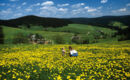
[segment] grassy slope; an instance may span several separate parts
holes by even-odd
[[[85,37],[89,38],[91,44],[91,40],[93,40],[94,36],[98,36],[103,35],[98,31],[101,31],[105,34],[109,36],[107,37],[109,38],[105,39],[101,39],[97,40],[100,42],[104,42],[117,41],[117,37],[113,38],[112,38],[108,37],[113,35],[116,31],[117,32],[118,31],[110,29],[109,28],[105,28],[97,26],[88,25],[80,24],[70,24],[67,26],[56,28],[49,28],[46,30],[50,31],[57,32],[66,32],[73,33],[77,33],[84,38]]]
[[[31,33],[37,33],[47,38],[48,39],[52,39],[54,36],[59,34],[65,36],[66,39],[71,37],[72,35],[72,33],[58,32],[42,31],[39,31],[27,30],[20,29],[16,28],[4,27],[3,32],[4,30],[5,37],[4,35],[5,43],[12,43],[12,40],[16,34],[20,32],[24,33],[24,35],[27,35]]]
[[[24,35],[28,35],[30,33],[36,33],[40,34],[48,39],[54,40],[53,39],[53,38],[55,35],[59,35],[59,34],[63,36],[64,36],[64,37],[66,40],[66,42],[70,42],[71,37],[74,33],[78,33],[79,35],[83,37],[87,37],[91,39],[92,38],[96,35],[100,35],[102,34],[98,31],[101,31],[106,34],[109,35],[111,35],[115,33],[117,31],[113,30],[110,29],[106,28],[105,28],[94,26],[89,25],[77,24],[68,24],[70,25],[58,28],[48,28],[46,32],[44,27],[43,29],[41,26],[31,26],[31,28],[29,29],[24,28],[22,29],[16,28],[4,27],[5,41],[5,43],[12,43],[12,38],[13,40],[14,35],[20,32],[24,33]],[[105,40],[99,40],[102,42]],[[116,38],[115,38],[112,40],[116,40]],[[108,41],[110,40],[108,39],[107,39]]]
[[[100,31],[101,30],[105,33],[110,34],[115,32],[115,30],[107,29],[109,28],[104,28],[96,26],[87,25],[81,24],[70,24],[67,26],[56,28],[48,28],[49,31],[54,31],[59,32],[57,31],[61,32],[65,32],[69,31],[67,32],[78,33],[83,34],[88,32],[93,33],[97,32],[95,31]]]

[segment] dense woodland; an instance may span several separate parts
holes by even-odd
[[[30,25],[34,25],[46,27],[58,27],[65,26],[73,22],[70,21],[65,19],[51,18],[45,18],[31,15],[30,16],[26,16],[15,19],[7,20],[0,20],[0,25],[3,25],[13,27],[19,27],[21,25],[26,25],[29,29]]]
[[[68,19],[71,21],[75,23],[84,24],[88,24],[86,25],[90,24],[88,25],[93,25],[97,26],[110,28],[115,29],[119,29],[112,26],[108,24],[112,23],[110,22],[117,21],[123,23],[125,25],[130,26],[130,15],[126,15],[128,16],[108,16],[93,18],[74,18]]]
[[[0,44],[3,44],[4,42],[4,38],[3,29],[0,25]]]

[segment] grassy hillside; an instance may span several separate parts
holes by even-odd
[[[49,40],[53,40],[55,36],[59,35],[63,37],[65,39],[65,43],[71,43],[71,39],[74,34],[78,34],[78,35],[83,38],[88,38],[90,40],[90,44],[96,37],[100,37],[101,36],[105,37],[105,39],[103,38],[97,39],[101,42],[105,41],[104,40],[106,41],[107,38],[109,42],[109,40],[114,38],[111,38],[112,36],[113,35],[117,32],[116,30],[112,30],[112,29],[105,28],[94,26],[79,24],[68,24],[70,25],[58,28],[45,28],[44,26],[44,28],[40,26],[31,26],[28,30],[28,28],[25,27],[27,26],[21,26],[21,28],[15,28],[7,27],[3,26],[4,35],[5,43],[12,43],[12,41],[15,35],[19,33],[23,33],[24,35],[28,35],[32,33],[37,33],[41,35],[47,39]],[[116,38],[113,39],[116,40]]]
[[[97,34],[101,31],[106,34],[112,35],[113,34],[117,31],[115,30],[113,30],[108,28],[104,28],[97,26],[88,25],[78,24],[70,24],[67,26],[56,28],[47,28],[48,31],[63,32],[75,33],[80,34],[87,34],[88,33],[93,34]]]
[[[24,35],[28,35],[32,33],[35,33],[33,34],[37,33],[45,37],[45,38],[50,40],[51,39],[52,40],[55,35],[59,35],[59,34],[65,37],[66,42],[70,42],[68,41],[72,35],[72,33],[58,32],[44,31],[39,31],[29,30],[28,28],[28,30],[16,28],[6,27],[4,25],[3,29],[4,35],[4,39],[5,43],[12,43],[14,36],[19,33],[24,33]]]

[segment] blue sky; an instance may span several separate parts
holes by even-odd
[[[64,18],[81,17],[93,17],[108,16],[115,15],[113,16],[124,15],[130,15],[130,0],[0,0],[0,19],[10,19],[17,18],[22,16],[31,15],[35,15],[45,17],[51,17]]]

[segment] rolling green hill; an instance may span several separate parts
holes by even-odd
[[[36,25],[36,26],[38,25],[46,27],[58,27],[67,26],[69,24],[73,24],[71,23],[76,24],[82,24],[93,25],[97,26],[110,28],[117,29],[118,29],[116,26],[116,28],[109,24],[111,24],[111,23],[116,21],[117,22],[123,23],[124,25],[129,26],[130,26],[130,15],[120,16],[106,16],[94,18],[52,18],[42,17],[31,15],[27,15],[29,16],[24,16],[16,19],[4,20],[0,20],[0,25],[3,25],[13,27],[19,27],[21,25],[27,25],[25,26],[30,27],[30,25]]]
[[[3,27],[3,32],[4,32],[4,41],[5,43],[12,43],[13,42],[13,39],[17,33],[18,34],[18,33],[23,33],[25,36],[27,36],[32,33],[34,34],[37,33],[45,37],[46,39],[49,39],[49,40],[52,39],[56,35],[60,34],[60,35],[64,36],[65,35],[65,39],[70,37],[70,36],[72,36],[72,33],[65,33],[65,32],[51,32],[51,31],[34,31],[34,30],[25,30],[25,29],[19,29],[19,28],[11,28],[11,27],[7,27],[7,26],[5,26]],[[67,43],[68,41],[66,41]],[[68,40],[68,39],[67,39]]]
[[[90,43],[93,43],[95,39],[96,40],[100,42],[102,42],[108,40],[108,42],[111,38],[113,40],[112,36],[117,32],[116,30],[112,30],[112,29],[105,28],[94,26],[89,25],[77,24],[70,24],[67,26],[56,28],[49,28],[37,26],[31,26],[29,29],[24,26],[21,26],[21,28],[13,28],[5,26],[3,26],[4,38],[5,43],[11,43],[13,42],[13,38],[14,38],[16,34],[21,33],[22,33],[26,36],[28,36],[30,34],[34,34],[36,33],[41,35],[47,39],[48,40],[54,40],[55,36],[63,36],[61,37],[65,40],[65,44],[73,43],[71,41],[72,36],[76,34],[80,36],[83,39],[89,39]],[[114,38],[115,42],[117,39],[118,38]]]
[[[7,20],[0,20],[0,25],[6,25],[4,26],[14,27],[18,28],[19,26],[24,25],[28,27],[28,28],[32,25],[38,25],[46,27],[58,27],[65,26],[71,23],[72,23],[72,22],[66,19],[52,18],[41,17],[32,15],[28,15],[30,16],[24,16],[19,18]]]
[[[45,39],[54,41],[55,42],[56,42],[55,38],[63,40],[62,44],[63,43],[68,44],[70,43],[73,43],[72,38],[76,37],[80,38],[79,41],[81,43],[93,43],[110,41],[125,40],[129,40],[130,38],[129,34],[130,34],[129,29],[130,31],[130,26],[129,22],[130,20],[130,16],[109,16],[94,18],[71,18],[67,19],[49,18],[40,17],[31,15],[30,16],[26,16],[15,19],[7,20],[0,20],[0,42],[1,44],[3,37],[4,39],[4,43],[12,43],[15,37],[21,35],[21,33],[23,37],[26,36],[26,38],[31,34],[38,34],[44,37]],[[61,37],[58,37],[59,36]]]
[[[106,34],[111,35],[115,33],[116,31],[117,30],[113,30],[108,28],[104,28],[97,26],[88,25],[80,24],[70,24],[67,26],[56,28],[47,28],[48,31],[61,32],[66,32],[80,34],[89,34],[87,33],[91,34],[95,34],[98,33],[96,34],[100,33],[100,31]],[[44,29],[46,29],[45,27]]]
[[[130,22],[129,24],[130,20],[130,15],[127,15],[123,16],[106,16],[94,18],[70,18],[69,20],[73,22],[74,23],[82,24],[93,25],[97,26],[110,28],[117,29],[119,28],[116,28],[111,25],[110,24],[114,22],[118,22],[122,23],[127,26],[130,26]]]

